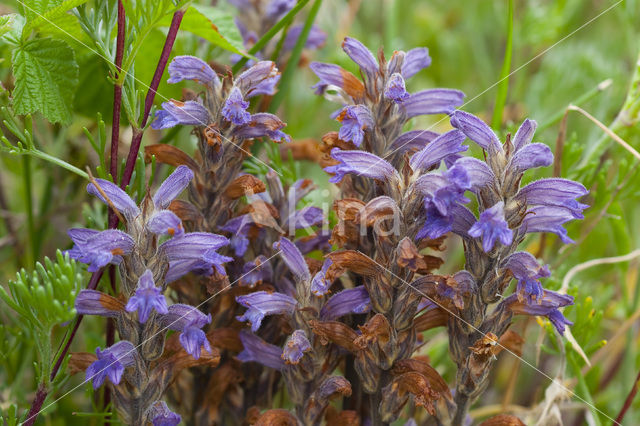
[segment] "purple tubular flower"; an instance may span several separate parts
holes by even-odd
[[[517,131],[515,136],[513,140],[514,151],[518,151],[526,145],[530,143],[532,140],[537,127],[537,123],[533,120],[525,119]]]
[[[406,90],[405,81],[400,73],[393,73],[387,82],[384,92],[385,97],[394,101],[399,104],[410,96]]]
[[[424,47],[410,49],[405,55],[401,68],[401,73],[405,80],[410,78],[422,69],[429,67],[431,63],[431,59],[428,52],[428,49]]]
[[[312,25],[305,44],[305,48],[310,49],[316,49],[321,48],[325,44],[327,36],[325,32],[315,25]],[[294,47],[303,29],[303,24],[298,24],[290,27],[287,33],[282,49],[282,53],[291,51]]]
[[[115,208],[123,214],[129,222],[141,213],[138,207],[128,194],[117,185],[109,181],[97,178],[95,181]],[[86,189],[88,193],[98,197],[103,203],[108,204],[105,198],[96,187],[93,183],[88,184]]]
[[[498,138],[491,128],[479,118],[467,112],[457,110],[452,114],[451,121],[451,126],[460,130],[470,139],[477,143],[481,147],[488,151],[490,146],[494,151],[502,151],[502,146]]]
[[[252,225],[255,223],[250,213],[229,219],[220,229],[223,231],[229,232],[233,234],[230,241],[230,247],[234,249],[235,256],[242,257],[246,252],[250,241],[247,237]]]
[[[189,272],[204,275],[212,275],[214,266],[219,274],[226,275],[222,263],[233,260],[227,257],[218,255],[215,251],[229,243],[227,238],[219,235],[201,232],[194,232],[192,233],[185,233],[178,237],[173,238],[161,244],[160,249],[164,250],[169,259],[169,269],[164,280],[168,283],[177,279]]]
[[[239,280],[239,285],[252,288],[264,281],[269,281],[272,279],[273,269],[265,256],[260,255],[252,261],[245,263],[243,267],[242,274]]]
[[[574,324],[566,319],[559,310],[559,308],[573,304],[574,298],[568,295],[546,290],[543,290],[542,298],[535,302],[519,301],[518,295],[514,294],[506,298],[502,303],[507,308],[515,314],[529,315],[534,316],[546,316],[551,322],[560,334],[564,334],[565,326]]]
[[[121,310],[116,310],[111,307],[109,301],[109,296],[99,291],[87,289],[83,289],[79,293],[75,301],[75,308],[79,315],[97,315],[105,317],[117,317],[121,314]]]
[[[104,382],[107,377],[114,384],[119,384],[125,369],[135,363],[135,357],[136,351],[134,346],[130,341],[123,340],[107,348],[103,351],[98,347],[96,350],[97,360],[90,364],[86,371],[86,381],[92,380],[94,390],[99,388]]]
[[[543,295],[543,289],[539,279],[550,276],[550,272],[547,266],[540,265],[533,255],[527,252],[515,252],[505,259],[502,267],[509,270],[518,282],[517,287],[517,295],[520,302],[528,301],[531,305],[534,301],[540,302]]]
[[[469,188],[469,182],[463,169],[458,168],[449,170],[446,174],[442,175],[438,174],[430,174],[422,175],[415,183],[417,190],[421,192],[424,196],[424,202],[427,209],[431,206],[437,210],[441,216],[447,216],[451,207],[460,203],[468,203],[469,201],[463,194],[465,190]]]
[[[163,401],[158,401],[152,405],[148,412],[147,417],[151,422],[153,426],[177,426],[181,421],[181,416],[173,412],[168,408],[167,404]]]
[[[127,312],[138,311],[138,318],[140,323],[146,323],[153,309],[159,314],[167,314],[168,310],[165,298],[162,292],[161,288],[155,286],[152,272],[148,268],[139,278],[137,287],[134,295],[129,300],[125,308]]]
[[[548,179],[541,179],[531,183],[520,189],[516,196],[516,200],[524,204],[531,205],[537,205],[561,207],[567,209],[575,219],[580,219],[584,218],[582,211],[590,206],[580,203],[575,200],[589,193],[582,184],[571,180],[559,178],[550,178]]]
[[[468,232],[470,228],[474,225],[476,221],[476,217],[469,209],[464,206],[460,205],[454,205],[451,210],[452,221],[451,224],[451,231],[460,236],[464,238],[470,238]]]
[[[295,241],[296,246],[297,246],[301,253],[306,254],[316,250],[324,251],[330,248],[331,244],[330,245],[329,241],[331,237],[331,232],[327,230],[325,231],[321,230],[314,235],[309,235],[311,236],[301,238]]]
[[[466,151],[468,147],[460,144],[467,138],[464,134],[458,130],[452,130],[441,135],[428,144],[420,151],[414,154],[410,160],[410,166],[414,171],[425,170],[437,165],[446,158],[451,155]]]
[[[568,236],[566,229],[561,225],[574,219],[573,214],[563,207],[549,206],[542,206],[535,206],[529,209],[522,223],[521,227],[526,233],[543,232],[549,232],[558,235],[563,243],[567,244],[575,242]]]
[[[151,125],[152,128],[158,130],[173,127],[177,125],[189,125],[206,126],[209,121],[209,113],[207,109],[197,101],[190,101],[182,102],[174,100],[169,100],[171,101],[162,103],[162,110],[158,111],[155,116],[155,120]]]
[[[280,78],[280,74],[274,62],[270,61],[259,61],[237,77],[235,83],[240,90],[242,95],[247,99],[260,95],[273,95],[276,91],[275,87]]]
[[[134,246],[133,238],[124,232],[113,229],[102,231],[78,228],[68,230],[68,234],[75,244],[72,249],[67,251],[70,257],[88,265],[88,272],[94,272],[108,264],[112,264],[116,265],[122,262],[122,255],[126,255],[130,254]]]
[[[180,165],[176,169],[160,186],[153,196],[153,203],[157,209],[166,209],[170,204],[188,185],[194,176],[193,171],[188,167],[184,165]]]
[[[206,62],[197,57],[184,55],[184,56],[175,56],[168,67],[170,78],[166,81],[171,84],[180,82],[184,80],[193,80],[201,84],[210,85],[213,81],[214,85],[219,85],[220,82],[216,74]]]
[[[244,307],[248,309],[242,316],[236,316],[237,320],[242,322],[246,321],[250,322],[252,331],[255,332],[259,329],[262,321],[266,315],[283,314],[291,314],[295,310],[297,303],[295,299],[284,294],[275,292],[271,293],[264,291],[259,291],[250,294],[236,297],[236,301]]]
[[[516,152],[511,159],[509,166],[519,172],[523,172],[531,168],[544,167],[551,165],[553,162],[553,155],[550,149],[547,145],[540,143],[531,143],[526,145]]]
[[[373,154],[362,151],[343,151],[338,148],[333,148],[330,156],[341,163],[323,168],[328,173],[336,174],[328,180],[329,182],[336,183],[340,182],[345,175],[351,173],[369,178],[381,180],[386,180],[392,177],[396,172],[393,166],[385,160]]]
[[[291,206],[292,205],[296,205],[308,194],[317,187],[309,182],[311,181],[307,179],[299,179],[290,186],[287,192],[287,198]]]
[[[364,286],[360,286],[350,289],[345,289],[331,297],[323,307],[320,312],[320,318],[325,321],[334,320],[342,316],[352,313],[360,314],[369,312],[371,305],[371,301],[368,292]]]
[[[309,66],[312,71],[321,79],[314,87],[319,89],[328,86],[335,86],[344,90],[346,90],[344,76],[348,73],[344,69],[337,65],[317,62],[312,62]]]
[[[296,4],[296,0],[271,0],[266,7],[265,11],[265,15],[266,19],[274,21],[274,22],[278,20],[285,14],[291,10]]]
[[[222,109],[222,116],[228,121],[236,125],[242,125],[251,122],[251,114],[246,110],[249,106],[249,102],[245,101],[239,88],[237,87],[233,87],[228,97],[225,101],[224,106]]]
[[[265,366],[281,371],[285,364],[282,358],[282,349],[279,347],[266,342],[257,336],[244,330],[243,330],[238,334],[243,345],[244,350],[237,355],[237,359],[243,362],[257,362]]]
[[[336,119],[342,123],[339,132],[339,138],[346,141],[351,141],[358,147],[362,144],[364,137],[364,133],[366,129],[372,129],[374,126],[373,118],[369,109],[364,105],[352,105],[344,107]]]
[[[364,72],[370,79],[378,73],[379,69],[377,61],[371,51],[364,46],[361,42],[353,38],[346,37],[342,43],[342,47],[345,52]]]
[[[274,243],[273,248],[280,251],[283,259],[297,280],[304,281],[309,281],[311,278],[308,266],[302,254],[295,244],[285,237],[281,237],[278,242]]]
[[[500,201],[490,208],[482,212],[478,221],[469,229],[468,234],[473,237],[478,238],[482,238],[482,244],[484,252],[489,252],[494,246],[497,239],[504,245],[509,245],[513,240],[513,231],[509,228],[504,216],[504,202]]]
[[[402,152],[414,150],[420,150],[439,136],[441,136],[438,133],[427,130],[412,130],[407,132],[403,133],[394,140],[390,148],[393,152],[397,151]]]
[[[415,239],[419,240],[423,238],[435,239],[451,231],[452,231],[452,216],[443,215],[431,204],[427,206],[426,211],[427,218],[423,227],[418,232]]]
[[[309,228],[313,226],[318,225],[322,223],[324,219],[323,211],[320,208],[312,206],[306,206],[301,209],[294,212],[291,215],[287,220],[287,224],[293,229],[291,230]]]
[[[324,296],[328,291],[333,282],[326,279],[326,274],[333,263],[331,259],[327,258],[324,262],[321,270],[316,273],[313,278],[311,282],[311,292],[317,296]]]
[[[464,170],[469,179],[470,189],[477,192],[477,191],[493,182],[495,179],[494,173],[486,163],[480,160],[470,157],[464,157],[455,161],[450,170],[451,171],[455,169],[460,169]]]
[[[286,125],[275,115],[268,113],[256,113],[251,116],[251,122],[241,126],[236,127],[232,132],[232,135],[242,139],[248,139],[264,137],[268,137],[276,142],[290,141],[290,137],[280,130]]]
[[[161,210],[154,213],[147,223],[147,229],[155,234],[160,235],[180,236],[184,232],[181,221],[174,213],[169,210]]]
[[[464,93],[460,91],[451,89],[429,89],[414,93],[402,102],[402,107],[409,118],[421,115],[436,114],[450,114],[454,111],[456,106],[463,105]]]
[[[300,329],[299,330],[295,330],[287,340],[284,346],[281,357],[285,362],[287,364],[297,365],[304,354],[312,349],[311,345],[304,331]]]
[[[211,314],[206,315],[193,306],[181,304],[174,304],[169,307],[167,313],[161,317],[161,323],[166,327],[176,331],[180,331],[179,340],[185,351],[194,357],[194,359],[199,359],[201,352],[201,346],[208,352],[213,353],[209,342],[201,328],[211,322]]]

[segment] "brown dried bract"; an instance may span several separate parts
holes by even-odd
[[[343,323],[336,321],[321,321],[313,320],[309,322],[309,324],[313,331],[319,338],[321,344],[325,345],[331,342],[343,347],[354,354],[361,349],[353,342],[359,336],[355,331]]]
[[[224,195],[229,198],[234,200],[246,195],[251,195],[263,192],[266,190],[266,185],[259,179],[249,174],[245,174],[234,179],[225,190]]]
[[[353,250],[342,250],[344,251],[333,252],[327,255],[333,262],[333,263],[342,268],[347,269],[362,276],[375,276],[381,274],[381,268],[370,258],[361,252]]]
[[[153,144],[151,145],[145,146],[145,162],[150,164],[152,155],[156,157],[156,161],[176,167],[181,165],[185,165],[195,172],[199,171],[200,167],[196,161],[190,156],[175,146],[164,144]]]
[[[525,423],[521,421],[518,417],[511,415],[504,414],[500,414],[490,418],[482,422],[479,426],[525,426]]]

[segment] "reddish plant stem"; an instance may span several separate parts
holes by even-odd
[[[48,392],[44,383],[39,385],[39,386],[33,403],[29,412],[28,412],[24,426],[32,426],[35,422],[38,414],[47,396]]]
[[[130,180],[135,166],[135,162],[139,151],[142,138],[151,110],[155,96],[170,55],[181,22],[185,12],[184,10],[179,10],[174,13],[164,46],[150,86],[146,96],[143,116],[139,128],[135,128],[122,179],[121,186],[124,189]]]
[[[118,0],[117,34],[115,63],[116,69],[116,83],[114,87],[114,100],[112,126],[111,151],[110,162],[110,172],[114,181],[117,181],[117,169],[119,136],[122,96],[122,85],[120,81],[121,66],[123,61],[125,37],[126,17],[122,0]]]
[[[615,420],[614,425],[621,425],[622,421],[626,414],[626,413],[631,406],[634,399],[638,391],[638,387],[640,380],[640,372],[639,372],[633,385],[633,386],[628,395],[621,410]]]

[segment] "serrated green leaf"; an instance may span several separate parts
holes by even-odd
[[[243,44],[242,38],[236,26],[232,15],[214,7],[192,4],[186,12],[181,23],[181,29],[185,30],[205,39],[211,43],[228,51],[242,55],[247,56]],[[161,25],[166,26],[170,25],[171,18],[168,16],[161,21]]]
[[[15,45],[19,44],[20,39],[20,35],[25,24],[25,19],[22,15],[16,14],[9,14],[1,17],[0,24],[0,40],[2,40]]]
[[[16,114],[27,114],[38,111],[42,113],[49,121],[67,123],[71,120],[71,106],[75,90],[78,83],[78,68],[73,50],[63,41],[49,38],[43,38],[30,41],[18,47],[12,54],[13,72],[16,79],[15,89],[13,93]]]
[[[55,24],[55,20],[71,9],[72,9],[87,2],[87,0],[35,0],[37,1],[30,2],[29,9],[25,6],[25,10],[27,15],[27,22],[22,31],[22,38],[24,39],[28,38],[32,31],[45,24]]]

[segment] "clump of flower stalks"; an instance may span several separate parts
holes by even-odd
[[[74,353],[71,364],[98,388],[108,385],[119,420],[127,424],[270,424],[389,424],[399,419],[424,424],[467,425],[469,408],[487,389],[496,357],[503,351],[513,352],[524,339],[509,328],[517,315],[546,317],[560,335],[572,324],[562,315],[562,308],[573,303],[573,297],[544,289],[542,280],[552,272],[522,247],[529,233],[553,233],[564,243],[572,243],[563,224],[583,217],[585,189],[580,183],[558,177],[521,183],[528,170],[552,165],[554,157],[547,145],[533,141],[537,122],[526,119],[515,133],[501,140],[480,118],[461,110],[465,95],[458,90],[438,88],[408,92],[408,80],[431,64],[427,48],[375,55],[356,39],[346,37],[341,48],[359,67],[359,77],[335,64],[313,62],[309,66],[319,79],[314,92],[340,105],[334,115],[341,128],[322,137],[322,166],[340,192],[332,207],[334,215],[304,201],[315,186],[308,178],[285,184],[275,169],[257,177],[242,169],[254,144],[289,143],[282,118],[251,107],[251,98],[275,95],[280,75],[275,61],[255,61],[236,75],[217,73],[209,64],[193,56],[176,56],[168,66],[169,84],[191,79],[198,87],[181,101],[165,101],[150,125],[156,130],[191,125],[198,142],[194,154],[163,143],[144,147],[148,157],[177,168],[158,188],[136,201],[111,181],[94,178],[86,189],[120,215],[123,229],[98,230],[75,228],[68,232],[75,246],[66,253],[93,271],[116,265],[120,284],[116,296],[89,289],[80,292],[74,304],[79,314],[113,318],[120,341],[91,353]],[[425,332],[438,327],[447,329],[450,359],[458,370],[453,380],[445,380],[422,350]],[[284,13],[274,1],[266,9],[256,3],[241,25],[248,44],[260,15],[278,19]],[[436,114],[447,117],[453,129],[445,133],[405,128],[415,117]],[[454,240],[463,242],[464,268],[449,275],[440,272],[444,264],[454,264],[444,247]],[[468,152],[473,143],[483,155],[475,157]],[[261,54],[269,58],[273,45]]]

